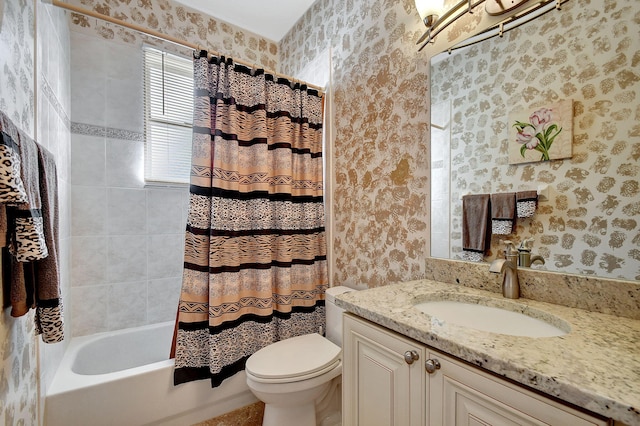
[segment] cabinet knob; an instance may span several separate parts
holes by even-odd
[[[436,359],[429,359],[425,361],[425,367],[426,371],[430,374],[434,373],[437,370],[441,368],[441,366],[440,362]]]
[[[404,352],[404,358],[406,363],[410,365],[415,361],[419,359],[419,355],[417,351],[413,350],[409,351]]]

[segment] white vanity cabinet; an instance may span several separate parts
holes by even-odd
[[[343,367],[343,424],[350,426],[401,425],[455,426],[556,425],[582,426],[587,425],[609,425],[608,421],[579,411],[431,349],[396,333],[347,313],[344,318]],[[428,360],[432,373],[427,372],[425,367]]]
[[[427,373],[427,378],[430,397],[428,401],[429,411],[429,425],[565,425],[578,426],[597,425],[608,426],[609,422],[579,411],[493,375],[435,351],[428,351],[428,359],[438,363],[440,368],[431,374]]]
[[[350,315],[344,316],[343,350],[343,425],[378,426],[421,426],[425,424],[425,406],[426,378],[423,365],[426,351],[425,347],[414,341]]]

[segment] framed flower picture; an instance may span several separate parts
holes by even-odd
[[[533,109],[509,113],[509,142],[508,146],[509,164],[515,164],[546,161],[557,159],[572,158],[573,108],[573,100],[566,100]]]

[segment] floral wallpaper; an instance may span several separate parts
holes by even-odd
[[[129,0],[69,0],[71,4],[122,20],[142,27],[151,29],[202,46],[207,49],[273,70],[277,70],[278,47],[276,43],[235,26],[183,6],[173,0],[141,0],[133,2]],[[113,40],[133,44],[138,44],[144,42],[158,45],[160,41],[124,27],[114,25],[75,13],[71,13],[71,23],[74,31],[85,31],[93,35],[97,34],[108,40]]]
[[[451,258],[461,258],[461,194],[508,192],[550,185],[549,202],[540,202],[534,218],[518,220],[514,235],[501,237],[519,242],[526,238],[534,238],[534,252],[546,258],[545,269],[623,279],[640,280],[640,141],[639,71],[640,55],[637,42],[640,38],[637,2],[633,0],[596,2],[588,0],[571,0],[559,11],[551,12],[528,25],[509,32],[503,39],[497,38],[445,57],[432,68],[432,97],[438,105],[451,105]],[[508,147],[517,143],[512,133],[509,111],[525,109],[530,111],[564,100],[573,100],[573,155],[570,159],[509,165]],[[503,249],[500,236],[493,236],[489,259],[500,255]]]
[[[33,136],[34,131],[34,3],[26,0],[6,0],[0,4],[4,9],[0,12],[2,16],[0,28],[0,101],[0,109],[6,114],[24,131]],[[36,351],[37,347],[33,326],[34,322],[33,311],[25,317],[17,319],[11,317],[8,311],[2,311],[0,318],[0,424],[13,425],[23,424],[28,425],[37,424],[38,376]]]
[[[0,321],[0,423],[7,425],[32,425],[37,424],[38,377],[36,348],[34,324],[34,310],[26,318],[15,319],[11,317],[7,311],[3,312]]]
[[[0,19],[0,78],[0,109],[27,133],[33,136],[34,126],[34,87],[33,80],[34,58],[34,39],[33,35],[34,21],[34,9],[31,1],[25,0],[8,0],[0,4],[2,19]]]
[[[428,96],[428,56],[417,52],[415,43],[424,30],[413,1],[318,0],[280,43],[281,72],[297,76],[305,66],[331,49],[332,117],[327,118],[334,138],[332,151],[333,175],[326,178],[333,180],[332,201],[334,284],[374,287],[397,281],[414,279],[423,275],[428,248],[429,224],[428,200],[429,188],[428,109],[424,98]]]

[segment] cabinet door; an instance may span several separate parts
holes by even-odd
[[[424,426],[425,398],[425,376],[423,367],[425,348],[408,339],[346,313],[344,318],[343,363],[343,424],[351,426]],[[408,351],[416,359],[405,360],[405,355]]]
[[[429,352],[428,357],[439,361],[441,368],[428,376],[429,384],[429,424],[433,426],[443,426],[464,425],[468,426],[549,425],[565,426],[608,425],[608,421],[597,418],[559,403],[458,361],[435,352]]]

